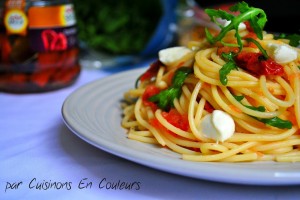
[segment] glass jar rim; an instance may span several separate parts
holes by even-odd
[[[69,0],[27,0],[27,5],[28,7],[37,6],[39,7],[48,6],[58,5],[70,3],[72,2]]]

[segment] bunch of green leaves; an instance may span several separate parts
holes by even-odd
[[[212,22],[216,23],[221,29],[219,34],[214,37],[206,28],[206,36],[208,41],[213,44],[219,41],[228,46],[232,46],[232,44],[227,44],[224,42],[222,40],[228,32],[232,30],[236,30],[235,35],[237,39],[238,46],[241,50],[243,46],[242,42],[241,37],[238,30],[239,26],[242,22],[248,21],[259,39],[263,39],[263,29],[267,21],[267,17],[265,13],[262,9],[251,7],[243,1],[236,4],[231,7],[229,11],[235,12],[239,12],[240,14],[236,16],[225,11],[224,10],[208,9],[205,10]],[[230,25],[224,26],[217,21],[218,17],[224,20],[230,21]]]
[[[284,120],[278,117],[268,118],[261,118],[250,116],[261,122],[268,125],[282,129],[291,129],[292,127],[292,123],[288,120]],[[238,101],[244,106],[252,110],[258,111],[260,112],[264,112],[266,111],[265,107],[261,106],[256,107],[242,104],[242,102],[241,102],[244,98],[244,96],[234,96],[234,98]]]
[[[157,104],[159,108],[160,108],[165,111],[167,111],[172,107],[174,107],[173,103],[174,99],[179,98],[182,92],[182,86],[187,76],[193,72],[193,69],[189,67],[181,67],[175,71],[174,76],[173,75],[171,86],[167,89],[162,91],[158,94],[150,97],[148,100]]]
[[[163,12],[160,0],[145,1],[135,0],[119,0],[117,1],[101,0],[96,1],[92,0],[87,0],[83,1],[79,0],[73,0],[77,20],[78,38],[87,44],[87,46],[95,50],[102,51],[112,54],[132,54],[137,53],[143,50],[153,34]]]

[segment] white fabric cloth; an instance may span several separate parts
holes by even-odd
[[[300,195],[299,186],[284,186],[280,187],[237,185],[199,180],[175,175],[159,171],[116,157],[90,145],[73,134],[65,125],[62,119],[61,110],[63,102],[67,96],[79,87],[89,82],[120,71],[120,69],[104,70],[92,70],[84,69],[76,83],[66,88],[55,91],[37,94],[18,94],[0,93],[0,182],[0,199],[17,199],[30,200],[41,199],[45,200],[50,199],[158,199],[260,199],[268,200],[275,199],[297,199]],[[120,186],[115,189],[116,185]]]

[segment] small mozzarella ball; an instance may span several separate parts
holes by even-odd
[[[166,65],[172,64],[173,63],[179,60],[188,54],[192,52],[192,50],[186,47],[180,46],[176,47],[172,47],[164,49],[159,51],[159,60]]]
[[[298,55],[297,51],[285,44],[281,44],[269,43],[267,46],[267,51],[268,55],[274,59],[274,60],[280,64],[282,64],[290,62],[296,59],[297,59]]]
[[[208,114],[202,119],[200,128],[205,137],[210,138],[218,142],[219,141],[223,142],[229,138],[234,134],[235,130],[235,124],[233,118],[228,114],[223,111],[219,110],[215,110],[210,114]]]

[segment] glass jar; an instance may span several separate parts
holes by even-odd
[[[7,0],[2,3],[3,13],[0,28],[0,91],[19,93],[28,93],[43,92],[62,88],[71,85],[76,80],[80,73],[79,56],[79,50],[77,40],[76,20],[72,2],[68,0],[45,0],[41,1],[33,0]]]

